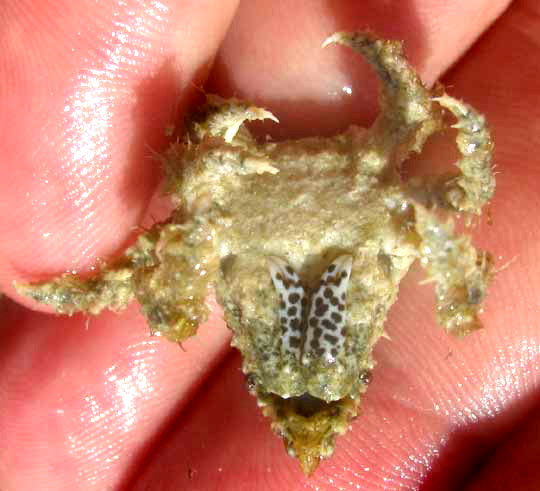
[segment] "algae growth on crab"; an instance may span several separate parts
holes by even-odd
[[[491,255],[473,248],[469,237],[455,234],[448,214],[477,215],[493,195],[495,183],[491,169],[492,143],[483,116],[468,105],[442,92],[428,90],[402,55],[401,44],[361,32],[333,34],[324,44],[344,44],[365,57],[381,78],[381,113],[370,129],[353,126],[335,137],[258,143],[244,123],[258,119],[277,119],[269,112],[242,101],[209,95],[205,105],[190,117],[184,141],[172,143],[164,155],[166,188],[176,208],[169,219],[147,230],[120,259],[89,279],[67,274],[45,283],[17,286],[18,291],[67,314],[79,311],[96,314],[105,308],[119,310],[136,298],[153,332],[178,343],[193,335],[208,315],[205,299],[211,287],[224,309],[226,323],[234,333],[232,345],[241,351],[249,388],[277,434],[282,437],[289,454],[298,458],[306,475],[314,471],[321,458],[332,456],[336,436],[344,434],[355,416],[374,369],[373,348],[383,333],[386,314],[397,297],[399,282],[417,259],[435,285],[438,323],[451,334],[462,335],[480,327],[478,316],[492,273]],[[460,156],[454,174],[403,181],[398,170],[412,152],[420,152],[427,137],[448,127],[448,119],[454,119]]]

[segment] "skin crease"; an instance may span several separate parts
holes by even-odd
[[[0,303],[0,489],[78,489],[411,489],[432,490],[537,489],[540,485],[537,470],[540,338],[538,328],[540,233],[537,225],[538,195],[538,135],[534,130],[540,123],[539,60],[534,54],[540,42],[540,12],[535,0],[455,2],[360,2],[274,2],[261,0],[237,5],[233,2],[149,2],[52,3],[6,1],[0,8],[0,117],[2,157],[0,185],[0,288],[13,298]],[[181,348],[150,336],[135,304],[123,314],[106,313],[96,318],[57,318],[13,294],[11,281],[44,277],[70,269],[87,272],[99,260],[121,251],[144,216],[160,216],[159,202],[150,198],[160,184],[150,149],[163,149],[163,128],[190,107],[198,85],[208,77],[207,90],[250,98],[272,110],[284,125],[258,128],[276,137],[332,133],[352,123],[367,123],[374,113],[371,73],[343,48],[318,49],[322,40],[335,30],[361,28],[367,25],[382,36],[404,39],[407,55],[425,81],[434,81],[453,64],[442,80],[451,95],[462,98],[487,115],[496,143],[497,191],[490,209],[494,225],[483,222],[474,230],[476,244],[492,251],[500,267],[516,256],[516,260],[496,277],[485,305],[484,330],[462,340],[451,339],[434,326],[432,286],[417,284],[424,278],[417,269],[407,277],[386,324],[391,341],[381,339],[373,357],[379,362],[360,414],[349,433],[338,441],[336,453],[307,481],[296,462],[285,455],[282,445],[244,388],[238,354],[228,348],[229,335],[217,310],[208,323]],[[405,169],[406,175],[438,172],[455,155],[437,140]],[[214,54],[218,54],[212,73],[207,74]],[[351,86],[350,96],[341,88]]]

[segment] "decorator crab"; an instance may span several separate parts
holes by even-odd
[[[446,331],[461,336],[479,327],[478,314],[493,270],[490,254],[474,249],[468,237],[454,234],[451,220],[438,218],[452,212],[476,216],[493,195],[495,184],[491,167],[493,145],[483,117],[468,105],[445,94],[441,87],[428,91],[402,55],[401,44],[361,32],[333,34],[324,44],[343,43],[364,56],[376,71],[382,82],[380,115],[369,130],[354,126],[334,137],[258,143],[245,126],[245,121],[269,118],[277,121],[271,113],[242,101],[209,95],[205,106],[189,119],[185,140],[171,144],[164,156],[166,187],[176,207],[170,218],[142,234],[117,262],[102,269],[98,275],[86,279],[67,274],[46,283],[18,286],[19,291],[64,313],[85,312],[96,314],[105,308],[120,310],[136,297],[153,332],[178,343],[195,334],[197,327],[208,315],[205,299],[212,288],[224,309],[226,322],[235,335],[231,344],[241,351],[248,387],[290,453],[298,458],[306,474],[314,471],[321,458],[333,454],[335,436],[346,432],[369,382],[374,364],[370,353],[383,332],[387,311],[397,298],[399,282],[417,258],[436,289],[437,321]],[[411,152],[419,152],[429,135],[447,128],[446,119],[454,119],[460,156],[455,174],[402,181],[399,168]]]

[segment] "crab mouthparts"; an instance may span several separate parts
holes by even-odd
[[[298,396],[287,399],[283,399],[284,401],[287,400],[293,409],[297,414],[302,416],[308,418],[321,411],[325,409],[330,403],[327,402],[308,393],[304,393],[303,395]]]
[[[269,404],[264,409],[264,413],[272,418],[272,429],[283,438],[284,444],[289,455],[298,458],[305,474],[310,475],[317,467],[322,458],[330,457],[334,450],[335,436],[346,433],[350,421],[356,414],[357,403],[350,397],[328,402],[306,393],[302,395],[288,398],[283,398],[274,394],[269,397]]]

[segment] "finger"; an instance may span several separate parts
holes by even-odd
[[[517,258],[505,271],[500,273],[497,285],[500,300],[491,316],[495,325],[490,327],[493,343],[498,349],[497,384],[492,384],[485,397],[502,399],[505,403],[498,409],[511,414],[504,433],[500,436],[501,447],[488,453],[471,473],[469,489],[536,489],[540,481],[533,462],[537,460],[538,434],[537,430],[538,384],[537,362],[540,349],[537,302],[540,294],[540,234],[538,230],[537,211],[540,207],[538,170],[540,161],[537,150],[539,142],[538,133],[534,130],[540,123],[540,97],[537,74],[540,69],[539,58],[526,54],[536,52],[540,38],[539,19],[540,9],[535,1],[515,1],[508,13],[477,49],[476,66],[451,74],[450,81],[461,87],[467,87],[464,96],[483,104],[495,136],[498,187],[492,208],[494,236],[490,245],[501,258]],[[498,53],[496,62],[492,53]]]
[[[156,355],[155,359],[148,356],[148,351],[143,349],[122,358],[122,353],[114,352],[119,358],[114,365],[111,361],[114,357],[108,347],[129,351],[131,339],[129,334],[133,328],[129,316],[123,321],[118,318],[118,327],[122,326],[121,334],[116,338],[110,334],[116,328],[108,315],[95,322],[107,327],[92,331],[92,338],[99,348],[85,350],[88,340],[80,341],[83,348],[76,360],[70,355],[75,339],[81,336],[80,329],[74,332],[71,345],[66,346],[63,337],[71,324],[67,320],[55,332],[50,324],[52,318],[36,318],[26,312],[22,317],[30,316],[26,322],[19,317],[10,337],[19,340],[25,339],[27,343],[16,343],[2,342],[1,354],[4,362],[5,372],[14,370],[16,375],[15,380],[7,376],[5,390],[0,391],[3,397],[2,412],[0,416],[0,433],[11,443],[4,447],[1,461],[10,463],[0,470],[0,487],[23,489],[32,486],[37,477],[41,483],[50,479],[53,487],[59,487],[67,483],[78,482],[86,484],[86,477],[96,489],[103,489],[102,483],[116,483],[124,478],[130,464],[133,464],[133,456],[137,457],[146,451],[145,443],[152,439],[159,430],[170,411],[181,407],[181,403],[188,398],[186,394],[195,389],[198,382],[204,379],[205,367],[211,367],[213,359],[219,359],[220,351],[226,344],[226,334],[220,336],[218,332],[212,332],[209,343],[200,342],[195,351],[200,359],[198,365],[190,356],[177,358],[186,362],[186,366],[163,365],[162,360],[172,360],[171,354],[163,356],[163,348],[155,349]],[[128,232],[122,238],[120,233],[104,226],[104,219],[93,221],[93,208],[76,202],[76,197],[71,193],[67,195],[68,213],[62,208],[59,213],[48,218],[44,210],[53,200],[63,203],[66,197],[62,194],[65,188],[74,192],[81,189],[85,192],[97,190],[109,200],[114,193],[109,190],[108,184],[114,181],[116,188],[121,188],[125,178],[116,174],[116,165],[123,166],[126,173],[133,166],[137,167],[137,157],[142,159],[147,155],[141,151],[130,154],[135,160],[128,159],[119,163],[116,159],[122,160],[120,150],[107,161],[107,155],[96,155],[99,172],[92,174],[92,165],[88,173],[83,173],[82,181],[74,181],[74,175],[79,171],[74,160],[70,160],[78,146],[86,144],[83,128],[57,128],[52,120],[52,131],[45,125],[41,139],[35,145],[46,154],[57,152],[53,157],[63,159],[60,165],[51,172],[61,181],[53,185],[49,176],[40,176],[40,172],[44,172],[44,167],[40,167],[36,170],[23,167],[14,173],[4,169],[4,174],[9,177],[7,183],[1,210],[3,239],[1,256],[4,267],[4,275],[10,279],[16,274],[10,273],[10,268],[27,279],[33,271],[46,271],[49,267],[46,259],[50,257],[54,262],[61,256],[59,263],[68,258],[74,241],[72,226],[77,232],[75,238],[90,239],[93,232],[92,223],[121,244]],[[137,106],[129,97],[125,101],[118,93],[127,87],[127,92],[134,90],[131,85],[143,81],[145,73],[149,76],[161,66],[160,61],[161,56],[167,61],[172,57],[174,66],[178,62],[185,79],[174,76],[173,85],[178,85],[185,96],[184,85],[189,85],[190,76],[200,76],[198,72],[205,68],[208,57],[200,55],[198,66],[196,57],[192,60],[189,55],[197,53],[197,48],[188,44],[191,42],[208,49],[211,56],[218,43],[212,36],[221,34],[216,22],[206,22],[203,18],[208,9],[201,8],[201,4],[192,7],[193,12],[186,12],[186,8],[175,4],[174,8],[161,5],[165,11],[159,14],[163,17],[172,10],[171,19],[159,19],[166,23],[169,44],[183,43],[185,51],[175,54],[178,60],[171,55],[169,47],[159,38],[160,33],[167,37],[153,23],[153,19],[145,19],[144,15],[158,14],[145,11],[145,5],[139,3],[135,5],[127,5],[113,16],[110,11],[92,13],[88,18],[95,20],[97,25],[95,32],[89,27],[90,37],[99,44],[101,39],[107,47],[107,38],[98,28],[102,25],[107,32],[107,23],[112,17],[121,23],[128,16],[125,26],[112,26],[119,29],[114,35],[125,35],[121,40],[127,44],[128,52],[139,42],[150,44],[140,52],[132,52],[132,61],[120,48],[117,60],[120,66],[112,68],[118,69],[120,78],[125,77],[116,85],[108,79],[106,62],[95,52],[91,40],[85,38],[87,53],[96,57],[90,61],[103,64],[104,74],[92,62],[82,70],[96,76],[92,80],[98,87],[96,96],[103,96],[105,100],[98,104],[106,114],[111,110],[111,121],[124,123],[127,129],[121,124],[114,126],[115,144],[126,149],[132,148],[127,143],[131,136],[130,132],[140,129],[138,124],[130,126],[129,116]],[[160,82],[161,72],[157,74],[158,83],[148,89],[144,113],[138,121],[143,126],[138,137],[148,139],[144,142],[158,141],[162,130],[161,123],[156,121],[170,111],[171,101],[175,102],[176,88]],[[67,240],[66,245],[60,244],[60,250],[49,244],[43,250],[37,247],[45,244],[32,242],[32,249],[21,247],[25,233],[33,234],[49,227],[55,227],[59,229],[63,226],[69,229],[70,240],[64,239],[67,234],[60,234],[62,240]],[[66,374],[75,374],[77,381],[82,381],[81,391],[68,400],[61,413],[55,413],[59,388],[53,383],[59,367],[63,367]],[[38,180],[28,197],[40,196],[39,185],[45,185],[43,203],[38,199],[26,203],[28,209],[42,211],[42,215],[30,215],[30,219],[24,220],[20,196],[23,191],[17,185],[27,185],[26,181],[20,184],[19,177],[24,181],[23,177]],[[130,383],[134,384],[133,407],[138,417],[134,432],[128,432],[124,441],[119,445],[115,437],[128,427],[123,415],[128,416],[127,412],[117,411],[121,407],[129,390]],[[149,376],[149,388],[157,387],[166,392],[157,394],[157,403],[150,400],[142,391],[137,392],[137,374],[141,371],[138,356],[142,357],[146,369],[157,376]],[[40,161],[38,150],[13,145],[8,148],[16,152],[17,161],[30,165]],[[48,148],[46,143],[57,137],[57,133],[72,131],[76,134],[68,143],[74,147],[67,151],[59,142],[60,149]],[[54,101],[49,101],[39,93],[28,107],[23,107],[29,111],[56,101],[54,93],[51,97]],[[32,363],[39,357],[42,351],[31,349],[37,343],[57,363],[49,364]],[[106,376],[110,368],[117,369],[121,372],[121,383],[115,386]],[[77,221],[82,217],[69,217],[70,209],[76,216],[80,212],[90,219],[89,229],[81,231],[82,225]],[[129,41],[133,29],[128,23],[133,20],[144,31],[139,38]],[[71,99],[77,99],[81,95],[82,101],[74,101],[81,104],[92,95],[92,84],[88,85],[86,94],[70,95]],[[17,25],[18,19],[11,18],[10,29],[0,30],[4,34],[12,34],[11,29],[15,29],[15,39],[21,26]],[[86,117],[85,122],[91,127],[94,122],[91,110],[83,104],[82,115]],[[181,18],[184,14],[190,18],[190,25],[193,31],[181,31],[180,26],[185,25]],[[44,45],[43,50],[51,49],[47,67],[52,66],[57,49]],[[89,374],[77,375],[77,368],[89,366],[96,368]],[[40,334],[54,333],[54,340],[40,343]],[[44,390],[36,393],[33,388],[51,384],[55,390],[51,392]],[[194,36],[199,25],[208,27],[210,33]],[[26,48],[32,53],[29,47],[33,32],[26,32]],[[156,97],[160,88],[170,94],[162,100]],[[89,401],[98,401],[97,412],[92,413]],[[21,458],[21,442],[25,442],[25,455],[28,459]],[[37,330],[29,324],[40,322],[44,330]],[[109,209],[100,202],[94,205],[102,211]],[[66,448],[66,437],[73,437],[72,445]],[[18,78],[14,75],[8,82],[12,83],[20,79],[27,80],[22,76]],[[63,40],[71,47],[73,39],[66,36]],[[148,128],[143,117],[146,113],[150,114]],[[19,18],[25,19],[25,14],[33,9],[24,9]],[[66,19],[61,28],[73,27]],[[147,193],[144,182],[138,182],[143,191]],[[67,170],[66,182],[62,181],[65,166]],[[16,482],[16,486],[2,486],[5,482],[9,483]],[[41,114],[30,113],[30,121]],[[9,138],[3,141],[11,144],[13,135],[9,134]],[[95,260],[89,256],[84,256],[89,264]],[[181,373],[176,379],[166,374]],[[51,236],[48,232],[43,232],[43,240]],[[2,42],[13,41],[7,36],[2,38]],[[132,69],[134,70],[133,76],[123,73]],[[154,423],[145,426],[144,418]],[[133,191],[137,194],[142,190],[136,186]],[[51,34],[55,34],[50,25],[46,25]],[[51,432],[44,433],[43,428],[52,428]],[[18,206],[9,208],[10,200]],[[20,368],[20,361],[30,364]],[[163,343],[169,350],[175,346]],[[67,13],[60,8],[59,16]],[[49,249],[53,250],[51,256],[46,256]],[[14,197],[9,194],[12,190],[9,186],[13,186]],[[56,266],[50,266],[50,271],[56,271]],[[148,340],[145,330],[142,339]],[[26,269],[21,273],[21,262]],[[59,267],[60,271],[65,270],[68,266]],[[57,37],[66,35],[62,30]],[[154,129],[154,125],[159,123],[159,129]],[[5,90],[14,88],[9,86],[4,86]],[[77,129],[81,129],[81,134],[77,136]],[[52,157],[49,163],[56,164]],[[17,108],[9,107],[13,113]],[[139,319],[138,323],[141,327],[143,322]],[[103,2],[98,8],[104,9]],[[225,15],[219,20],[226,21]],[[87,15],[79,15],[82,20]],[[96,249],[101,246],[96,241]],[[1,183],[5,184],[6,180],[2,178]],[[20,127],[16,131],[21,131],[25,129]],[[71,91],[70,85],[65,91]],[[171,28],[172,21],[177,21]],[[180,107],[185,103],[180,100]],[[82,325],[79,317],[78,326]],[[119,202],[126,200],[123,196]],[[219,13],[217,8],[212,12]],[[110,356],[99,356],[105,353]],[[16,393],[20,398],[13,397]],[[152,419],[155,412],[156,420]],[[120,27],[125,27],[124,33]],[[103,115],[97,115],[97,120]],[[86,182],[84,176],[89,176]],[[95,40],[91,35],[95,33]],[[88,474],[86,468],[90,469]]]
[[[465,491],[480,491],[491,490],[495,491],[509,489],[516,491],[527,491],[538,489],[540,482],[540,472],[538,466],[538,454],[540,450],[540,442],[539,413],[537,407],[522,424],[486,459],[480,469],[474,472]]]
[[[368,28],[384,38],[403,40],[405,53],[427,84],[431,84],[451,65],[455,62],[506,7],[510,0],[477,0],[472,2],[443,2],[425,1],[403,2],[301,2],[287,1],[278,3],[269,1],[243,3],[236,16],[218,56],[209,81],[209,90],[250,99],[272,110],[280,121],[279,125],[266,123],[261,131],[279,138],[336,133],[352,123],[368,124],[377,112],[377,80],[369,67],[359,57],[345,48],[334,46],[320,49],[325,38],[336,31]]]
[[[53,5],[13,1],[2,4],[0,36],[0,96],[3,103],[0,118],[2,165],[0,180],[0,235],[0,289],[12,294],[12,279],[24,279],[72,270],[88,270],[98,259],[106,259],[122,251],[144,212],[159,180],[160,170],[152,151],[159,150],[165,140],[164,128],[182,112],[205,75],[233,14],[237,2],[148,2],[111,0],[97,3],[60,1]]]
[[[296,461],[286,456],[282,443],[270,430],[269,422],[258,410],[255,399],[250,396],[245,388],[245,378],[238,368],[241,356],[235,352],[219,366],[220,376],[212,379],[176,425],[172,426],[170,434],[160,442],[146,465],[133,481],[133,489],[140,490],[161,488],[200,490],[213,489],[238,489],[239,485],[249,483],[249,489],[274,490],[303,488],[306,482]]]
[[[186,342],[182,348],[161,338],[150,338],[144,319],[132,308],[121,316],[109,313],[93,318],[59,318],[30,311],[12,303],[3,306],[0,334],[0,368],[2,375],[0,382],[0,431],[2,442],[0,450],[0,489],[34,490],[36,482],[47,489],[118,489],[129,480],[164,429],[184,408],[187,402],[227,351],[229,334],[222,324],[213,321],[201,327],[199,336]]]

